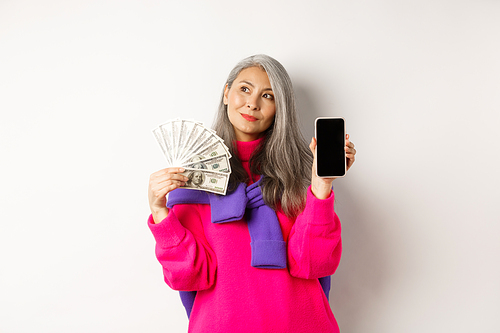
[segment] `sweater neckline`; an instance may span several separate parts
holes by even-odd
[[[252,141],[245,142],[247,141],[236,141],[237,151],[238,149],[238,155],[239,159],[243,162],[247,162],[249,161],[251,156],[254,151],[263,140],[265,138],[263,137],[260,138]]]

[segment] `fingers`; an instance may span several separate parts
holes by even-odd
[[[165,196],[171,191],[179,187],[184,186],[186,181],[188,181],[188,178],[180,173],[181,172],[186,171],[182,168],[168,168],[157,171],[150,176],[148,194],[151,208],[160,207],[165,207],[165,203],[166,201]]]
[[[181,182],[185,182],[189,179],[187,177],[179,173],[185,170],[182,168],[168,168],[159,171],[152,174],[150,178],[150,184],[151,188],[158,188],[158,186],[164,187],[176,184],[180,186]]]
[[[164,196],[171,191],[177,188],[185,185],[185,181],[173,180],[167,180],[156,183],[152,183],[150,187],[151,190],[155,197],[160,198]]]
[[[313,155],[313,163],[312,168],[313,176],[315,175],[316,163],[316,151],[317,142],[316,138],[313,137],[310,143],[309,147]]]
[[[181,174],[174,174],[166,173],[168,174],[161,175],[155,178],[155,181],[160,184],[167,182],[173,183],[174,182],[185,182],[189,179],[187,177]]]
[[[349,169],[353,164],[355,160],[355,159],[354,155],[348,156],[350,155],[346,155],[347,159],[347,170],[349,170]]]
[[[354,145],[351,141],[350,143],[349,136],[350,138],[349,134],[346,134],[346,138],[345,143],[346,147],[354,148]]]
[[[351,143],[352,146],[347,146],[343,149],[346,151],[346,156],[349,155],[353,155],[353,157],[356,153],[356,150],[354,149],[354,145]]]
[[[177,184],[170,184],[168,185],[156,187],[152,187],[150,193],[150,200],[152,205],[154,205],[158,204],[158,200],[159,201],[163,202],[167,194],[171,191],[178,187]],[[159,204],[159,206],[164,206],[160,204]]]
[[[184,168],[174,167],[170,167],[168,168],[162,169],[152,174],[150,178],[153,178],[168,174],[175,174],[180,173],[185,171],[185,169]]]
[[[356,150],[353,148],[355,147],[354,143],[350,142],[349,139],[349,134],[347,134],[346,137],[345,146],[344,150],[346,151],[346,157],[354,159],[354,155],[356,154]]]
[[[350,142],[349,137],[350,137],[349,134],[346,134],[345,148],[347,161],[347,169],[349,169],[351,167],[355,160],[356,149],[353,147],[355,147],[354,143]]]

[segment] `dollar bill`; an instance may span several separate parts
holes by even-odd
[[[172,121],[172,135],[173,141],[174,155],[174,159],[177,164],[181,162],[180,159],[180,144],[181,128],[182,122],[180,119],[176,119]]]
[[[226,154],[214,157],[208,159],[204,159],[198,160],[198,156],[192,158],[192,162],[184,164],[183,167],[187,168],[196,169],[200,169],[214,171],[229,173],[231,172],[231,169],[228,156]]]
[[[205,129],[205,128],[202,123],[195,123],[195,124],[186,140],[186,142],[184,150],[184,159],[188,157],[193,154],[193,147],[196,143],[201,134]]]
[[[204,158],[208,158],[222,155],[226,155],[229,159],[230,158],[232,157],[226,145],[221,141],[217,141],[211,145],[207,147],[203,150],[198,152],[197,155],[202,156],[204,156]]]
[[[227,190],[230,174],[221,172],[212,171],[201,169],[197,169],[185,168],[186,170],[181,174],[189,178],[189,179],[186,183],[182,188],[188,189],[201,190],[223,195],[225,195]]]
[[[174,165],[176,161],[175,150],[175,143],[173,137],[172,121],[169,121],[159,126],[160,129],[167,147],[169,151],[169,154],[171,158],[172,165]]]
[[[186,157],[187,152],[186,145],[189,137],[192,131],[196,124],[194,121],[190,120],[181,120],[181,127],[179,141],[179,160],[183,161],[187,156]]]
[[[189,149],[190,154],[194,154],[199,146],[201,145],[213,135],[213,133],[206,128],[203,127],[200,132],[198,136],[194,141]]]
[[[221,138],[219,138],[216,134],[212,133],[211,132],[208,136],[193,149],[193,153],[196,154],[199,152],[204,150],[209,146],[219,141],[223,142]]]
[[[172,158],[170,154],[170,147],[168,146],[168,142],[166,142],[164,137],[160,128],[159,127],[153,130],[153,132],[155,138],[160,146],[163,153],[167,161],[168,166],[172,166]]]

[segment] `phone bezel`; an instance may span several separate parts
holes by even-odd
[[[346,153],[344,149],[344,173],[341,175],[339,175],[319,176],[318,171],[318,164],[316,159],[315,171],[317,176],[321,178],[340,178],[345,177],[347,170],[347,162]],[[342,119],[343,121],[343,136],[345,140],[346,134],[346,123],[345,118],[341,117],[319,117],[315,119],[315,137],[317,141],[317,124],[318,120],[325,119]],[[315,151],[315,154],[317,154],[317,151]],[[317,150],[317,147],[314,149]]]

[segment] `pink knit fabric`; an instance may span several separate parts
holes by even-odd
[[[260,179],[260,175],[252,175],[250,171],[249,162],[252,153],[263,140],[263,138],[260,138],[254,141],[246,142],[237,141],[238,155],[243,166],[250,178],[248,185],[252,184]]]
[[[245,221],[217,224],[211,223],[210,205],[178,204],[161,223],[155,225],[150,215],[148,224],[156,240],[156,255],[163,268],[165,281],[173,290],[198,291],[189,322],[189,332],[291,332],[339,332],[338,326],[323,291],[317,278],[333,274],[338,266],[341,254],[341,224],[333,209],[334,195],[324,200],[318,200],[308,188],[306,208],[296,219],[287,218],[281,211],[277,212],[284,238],[288,243],[288,268],[276,270],[255,268],[251,266],[250,236]],[[255,141],[247,144],[256,146]],[[240,155],[245,151],[240,148]]]

